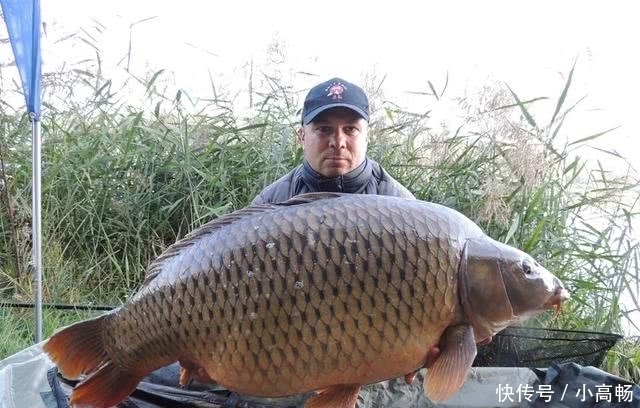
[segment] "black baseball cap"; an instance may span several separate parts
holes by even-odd
[[[343,107],[351,109],[357,113],[368,122],[369,120],[369,101],[363,89],[351,83],[340,78],[334,78],[314,86],[308,93],[305,99],[302,112],[302,124],[306,125],[313,121],[314,118],[325,110],[336,107]]]

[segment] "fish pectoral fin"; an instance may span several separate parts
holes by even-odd
[[[182,367],[180,367],[179,372],[179,378],[178,385],[182,388],[189,388],[193,380],[190,369]]]
[[[209,384],[216,383],[216,381],[210,377],[204,368],[195,363],[194,363],[187,359],[179,359],[179,366],[180,364],[179,374],[180,374],[178,383],[180,387],[185,388],[189,388],[194,381],[204,384]]]
[[[361,384],[339,384],[324,389],[307,401],[304,407],[307,408],[355,408],[359,391],[360,391]]]
[[[424,381],[424,387],[426,396],[434,402],[439,402],[448,399],[452,396],[459,390],[466,379],[476,355],[477,351],[472,327],[469,325],[460,325],[447,328],[444,333],[439,344],[440,350],[440,354],[430,366]]]

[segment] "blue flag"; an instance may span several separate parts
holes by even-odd
[[[33,115],[39,121],[41,104],[41,63],[40,36],[41,17],[39,0],[0,0],[4,16],[18,69],[20,74],[28,112]]]

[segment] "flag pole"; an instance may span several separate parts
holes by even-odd
[[[42,239],[41,224],[41,124],[40,120],[41,102],[41,51],[40,47],[41,39],[41,23],[40,0],[0,0],[1,7],[21,80],[27,108],[32,125],[32,271],[35,282],[35,318],[36,322],[35,337],[36,342],[40,342],[42,338],[42,258],[41,243]]]
[[[40,120],[35,114],[31,113],[32,129],[32,244],[32,264],[35,280],[36,293],[35,294],[35,318],[36,322],[35,335],[35,340],[37,344],[42,341],[43,334],[42,295],[42,267],[41,244],[42,240],[41,223],[41,125]]]

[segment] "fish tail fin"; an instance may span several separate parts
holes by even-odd
[[[107,315],[73,324],[64,328],[53,335],[43,346],[44,351],[47,352],[51,359],[58,367],[63,376],[70,379],[76,379],[82,375],[90,373],[99,368],[109,357],[104,346],[102,338],[103,328]]]
[[[140,381],[144,378],[144,374],[132,372],[118,368],[113,363],[108,362],[96,372],[78,384],[71,393],[70,406],[89,406],[99,408],[106,408],[114,406],[121,402],[135,390]]]
[[[145,375],[128,371],[118,367],[113,364],[104,346],[103,335],[105,324],[111,315],[104,315],[96,318],[80,322],[64,328],[57,332],[44,344],[43,349],[50,357],[65,378],[77,379],[86,375],[88,376],[78,383],[72,392],[70,401],[72,406],[92,406],[104,408],[114,406],[134,391],[137,385]]]

